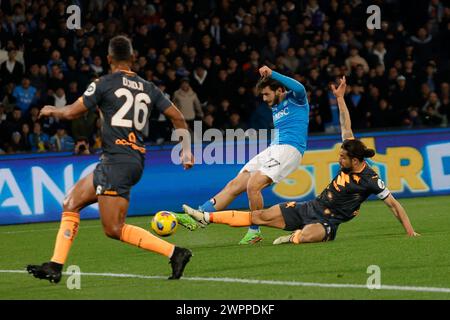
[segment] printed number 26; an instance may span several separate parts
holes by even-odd
[[[121,88],[115,91],[115,95],[119,98],[125,96],[126,100],[122,107],[116,112],[112,118],[111,126],[116,126],[130,128],[134,125],[137,130],[141,130],[144,128],[147,121],[148,111],[148,106],[151,101],[150,97],[145,93],[139,93],[134,98],[129,89]],[[134,113],[133,120],[126,119],[124,118],[129,111],[133,106],[134,103]],[[139,116],[143,113],[142,117]]]

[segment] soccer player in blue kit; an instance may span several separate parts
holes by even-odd
[[[223,210],[240,194],[247,191],[249,206],[252,211],[263,209],[264,205],[261,191],[268,186],[281,181],[298,168],[301,162],[307,144],[309,117],[309,106],[305,89],[303,85],[297,81],[272,70],[268,66],[264,66],[259,69],[261,77],[257,85],[259,91],[263,99],[272,109],[275,136],[270,146],[250,160],[240,171],[236,177],[232,180],[217,194],[199,207],[199,211],[211,212]],[[252,225],[239,244],[253,244],[262,240],[262,235],[258,225]],[[180,224],[191,229],[195,229],[186,217],[178,215]]]

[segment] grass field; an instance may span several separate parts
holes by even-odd
[[[30,275],[19,272],[29,263],[40,263],[48,260],[51,255],[59,223],[7,226],[0,226],[0,299],[226,299],[446,299],[450,299],[450,197],[406,199],[402,201],[417,231],[423,235],[419,238],[407,238],[401,226],[381,201],[369,202],[363,205],[360,216],[341,226],[334,242],[295,246],[291,245],[273,246],[271,242],[285,231],[263,228],[265,239],[261,245],[239,247],[237,243],[246,230],[220,225],[210,225],[207,229],[190,232],[182,228],[167,240],[192,249],[194,256],[185,271],[185,278],[179,281],[166,281],[171,269],[166,258],[105,238],[98,220],[83,221],[66,266],[76,264],[86,275],[81,277],[81,290],[69,290],[66,286],[66,277],[57,285],[35,279]],[[367,269],[368,265],[378,265],[381,269],[382,289],[370,290],[365,287],[368,276]],[[129,218],[126,222],[148,228],[150,217]],[[335,288],[320,285],[336,284]],[[432,288],[447,288],[440,291]],[[19,270],[10,273],[5,270]]]

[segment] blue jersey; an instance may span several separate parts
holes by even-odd
[[[306,149],[307,144],[310,107],[306,97],[306,93],[304,87],[298,82],[288,77],[272,71],[272,78],[278,81],[290,89],[286,94],[285,99],[278,104],[272,107],[273,120],[275,131],[275,136],[271,144],[272,145],[282,145],[284,144],[293,146],[303,155]]]

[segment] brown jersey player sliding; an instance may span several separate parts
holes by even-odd
[[[188,249],[177,247],[153,235],[147,230],[125,223],[129,202],[130,189],[141,179],[144,167],[145,147],[143,141],[142,129],[146,126],[152,107],[158,108],[164,115],[170,118],[175,128],[187,129],[187,125],[182,114],[172,102],[153,84],[141,78],[129,69],[134,59],[131,41],[122,35],[111,39],[108,50],[108,59],[112,73],[92,82],[83,95],[73,104],[60,108],[45,106],[40,113],[40,117],[55,117],[61,119],[70,120],[78,118],[90,110],[95,110],[98,106],[102,122],[102,145],[103,151],[100,162],[93,173],[78,181],[68,194],[63,203],[63,213],[53,255],[50,261],[39,265],[28,265],[27,270],[37,278],[48,280],[55,283],[60,282],[62,269],[79,226],[81,210],[92,203],[98,202],[101,221],[105,234],[109,237],[169,257],[173,272],[169,279],[177,279],[181,277],[184,269],[192,254]],[[189,143],[186,136],[183,140],[182,162],[185,169],[192,167],[193,161]]]
[[[361,141],[354,138],[349,115],[344,98],[346,87],[345,77],[340,80],[338,88],[332,85],[333,92],[337,99],[340,113],[340,120],[343,143],[340,150],[339,157],[340,171],[328,186],[316,199],[306,202],[291,202],[279,204],[267,209],[248,212],[240,211],[202,212],[185,205],[183,207],[186,213],[192,216],[200,225],[205,226],[210,223],[226,224],[236,227],[249,226],[253,224],[293,231],[290,235],[278,237],[273,244],[291,243],[300,244],[334,240],[339,225],[352,219],[358,214],[360,206],[370,195],[375,194],[388,206],[404,228],[408,236],[414,237],[419,235],[414,230],[404,209],[398,201],[394,198],[378,175],[369,166],[364,159],[373,157],[375,153],[373,149],[368,149]]]

